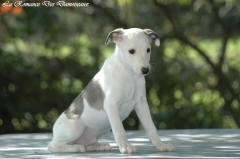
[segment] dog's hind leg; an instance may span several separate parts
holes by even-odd
[[[49,151],[54,152],[62,153],[67,152],[86,152],[85,146],[83,145],[77,144],[73,145],[67,144],[57,145],[53,145],[49,144],[48,149]]]
[[[86,127],[84,123],[81,119],[68,119],[64,113],[61,113],[63,114],[59,117],[54,125],[53,132],[53,138],[51,142],[50,142],[48,146],[48,150],[52,152],[86,152],[85,147],[83,144],[77,143],[76,142],[82,135]]]
[[[107,143],[98,143],[97,138],[99,137],[94,130],[88,127],[86,127],[83,133],[79,139],[74,142],[74,144],[77,144],[86,145],[85,147],[86,151],[107,151],[111,150],[111,148],[109,144]]]

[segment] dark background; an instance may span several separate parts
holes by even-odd
[[[23,7],[1,7],[0,16],[0,133],[39,132],[50,132],[54,122],[60,113],[66,109],[71,102],[100,68],[106,58],[112,53],[114,46],[105,46],[104,42],[108,33],[118,27],[128,28],[132,27],[149,28],[157,32],[161,39],[161,46],[154,49],[151,57],[152,71],[150,75],[146,77],[148,99],[153,119],[158,129],[214,128],[238,128],[240,124],[240,42],[240,5],[239,0],[114,0],[96,1],[90,1],[90,7],[75,8],[45,7],[29,8]],[[143,129],[133,112],[124,123],[125,129]]]

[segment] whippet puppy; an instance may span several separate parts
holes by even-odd
[[[125,132],[122,121],[127,118],[132,110],[135,110],[150,139],[159,151],[171,151],[175,148],[171,145],[162,143],[159,138],[151,117],[146,97],[145,76],[150,72],[150,64],[151,44],[160,45],[160,41],[156,33],[149,29],[140,29],[136,28],[126,29],[119,28],[110,32],[106,40],[106,45],[113,41],[116,45],[114,53],[105,61],[101,69],[93,78],[82,92],[76,97],[67,110],[64,111],[56,121],[53,127],[53,138],[48,147],[49,151],[56,152],[75,152],[98,151],[106,151],[111,149],[110,144],[98,143],[97,139],[101,136],[107,133],[112,129],[113,135],[121,153],[132,153],[136,152],[135,147],[130,144],[126,139]]]

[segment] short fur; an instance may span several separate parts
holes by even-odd
[[[99,84],[98,80],[94,81],[92,79],[86,87],[74,100],[69,107],[65,112],[67,118],[72,119],[79,119],[82,113],[84,108],[83,99],[84,98],[86,99],[90,106],[98,110],[102,110],[103,109],[104,93],[101,88],[100,84]]]
[[[114,53],[105,61],[102,67],[87,86],[71,104],[69,108],[63,113],[60,116],[56,121],[53,128],[53,138],[48,147],[49,151],[54,152],[74,152],[97,151],[104,151],[112,149],[109,144],[98,143],[97,139],[108,132],[112,129],[113,134],[120,151],[123,153],[133,153],[136,151],[134,146],[133,146],[127,141],[122,123],[122,121],[128,117],[132,110],[135,110],[150,139],[159,151],[171,151],[174,149],[171,145],[162,143],[159,138],[151,117],[146,97],[145,76],[146,71],[142,72],[142,68],[146,68],[150,69],[150,53],[151,43],[160,44],[159,38],[156,33],[149,29],[137,29],[139,28],[124,29],[120,28],[110,32],[105,43],[115,42],[116,46]]]

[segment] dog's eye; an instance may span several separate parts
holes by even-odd
[[[135,49],[130,49],[129,52],[130,54],[134,54],[135,53]]]
[[[151,49],[150,51],[150,48],[147,48],[147,53],[150,53]]]

